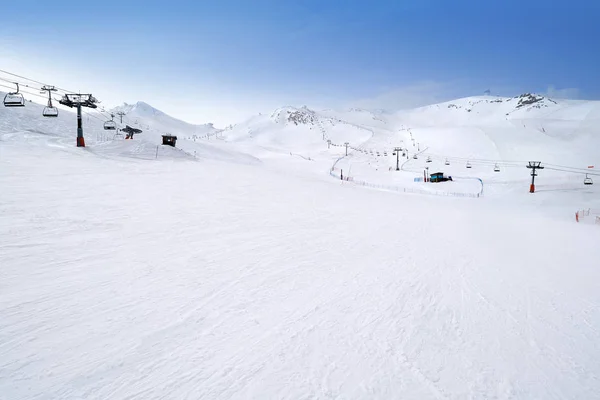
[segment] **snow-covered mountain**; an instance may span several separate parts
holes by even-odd
[[[198,136],[215,135],[219,130],[214,127],[212,123],[197,125],[185,122],[168,115],[161,111],[142,101],[132,104],[125,103],[110,110],[110,112],[115,114],[119,112],[125,113],[124,119],[124,123],[129,123],[133,125],[138,125],[143,129],[150,129],[174,135],[192,136],[193,135]]]
[[[592,399],[600,392],[600,294],[598,290],[600,249],[600,184],[583,186],[583,168],[600,163],[598,102],[566,101],[525,94],[514,98],[472,97],[401,112],[384,113],[361,110],[316,110],[306,107],[283,107],[216,133],[210,125],[191,126],[142,103],[116,108],[127,113],[124,122],[145,130],[130,141],[102,128],[107,116],[87,109],[83,119],[86,148],[75,147],[76,116],[66,109],[55,119],[41,117],[42,106],[28,102],[24,108],[0,108],[0,387],[0,397],[11,399],[257,398]],[[537,174],[538,192],[529,194],[530,175],[525,163],[535,157],[547,166]],[[455,180],[435,184],[421,181],[427,168],[452,175]],[[164,132],[178,135],[176,148],[160,145]]]
[[[525,168],[529,161],[540,161],[549,165],[539,183],[547,189],[561,189],[581,190],[586,173],[595,174],[595,170],[586,167],[600,165],[600,137],[596,130],[600,121],[600,102],[552,99],[539,95],[527,93],[509,98],[483,96],[469,97],[410,110],[394,112],[373,112],[362,109],[334,110],[314,110],[307,107],[283,107],[228,128],[221,133],[225,141],[282,154],[297,153],[306,158],[332,164],[336,157],[345,155],[345,142],[351,153],[336,164],[336,169],[348,171],[354,180],[372,184],[393,186],[413,190],[423,184],[413,182],[427,170],[442,171],[455,177],[467,177],[483,181],[489,188],[488,195],[510,192],[527,186],[530,171]],[[443,187],[466,195],[482,194],[483,186],[470,180]],[[390,174],[389,170],[395,170],[397,161],[392,151],[397,147],[402,148],[402,174]]]

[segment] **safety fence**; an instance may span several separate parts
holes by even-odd
[[[366,187],[402,193],[409,193],[429,195],[452,197],[469,198],[479,198],[481,193],[445,192],[447,191],[432,191],[406,187],[393,185],[379,184],[357,180],[350,176],[345,176],[342,169],[340,169],[335,166],[341,158],[334,163],[334,164],[329,173],[331,177],[345,181],[351,182],[356,185]]]
[[[596,209],[596,210],[587,208],[589,209],[583,209],[575,211],[575,218],[576,222],[581,223],[579,222],[586,223],[592,223],[600,225],[600,209]]]
[[[336,160],[330,169],[329,174],[334,178],[351,182],[356,185],[361,186],[390,191],[405,193],[409,193],[440,196],[467,198],[479,198],[483,192],[483,183],[482,186],[481,192],[477,193],[452,192],[442,191],[432,191],[393,185],[379,184],[363,181],[356,180],[352,177],[348,175],[344,175],[343,169],[338,168],[336,164],[347,156],[343,156],[336,159]]]

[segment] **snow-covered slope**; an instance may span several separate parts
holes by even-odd
[[[215,135],[219,130],[215,128],[212,123],[198,125],[190,124],[172,117],[144,102],[140,101],[134,104],[128,104],[126,103],[121,106],[113,108],[110,112],[115,113],[121,112],[125,113],[124,122],[136,125],[143,129],[158,131],[162,134],[166,133],[174,135],[189,136],[196,136]]]
[[[75,148],[75,114],[64,112],[57,120],[41,119],[41,107],[29,104],[23,109],[0,109],[0,399],[284,398],[531,399],[595,399],[600,390],[600,293],[597,289],[600,230],[593,222],[600,211],[596,186],[582,190],[543,191],[544,179],[556,171],[540,170],[540,192],[527,194],[528,169],[507,166],[513,156],[538,150],[543,162],[564,146],[577,150],[569,161],[584,164],[597,153],[588,147],[596,145],[594,103],[548,102],[547,107],[508,111],[518,99],[496,103],[464,98],[451,103],[472,109],[437,106],[393,114],[285,107],[226,130],[218,140],[181,137],[175,149],[157,144],[164,127],[172,134],[178,124],[152,112],[137,118],[151,128],[130,141],[108,137],[99,119],[84,117],[87,148]],[[362,189],[358,181],[471,193],[470,182],[413,183],[427,164],[428,153],[449,156],[455,168],[461,155],[504,160],[499,175],[490,171],[491,165],[473,160],[472,176],[485,175],[486,196],[478,198],[451,198]],[[395,163],[393,145],[408,149],[401,171],[389,170]],[[493,179],[514,189],[499,198],[486,190]],[[543,122],[551,133],[520,126],[522,120]],[[545,136],[542,148],[519,145]],[[581,223],[574,222],[574,211],[585,206]],[[333,179],[342,170],[356,182]],[[579,128],[564,136],[558,133],[577,124]],[[345,158],[344,142],[350,143],[350,155]]]
[[[106,115],[93,110],[84,110],[83,119],[84,136],[86,144],[85,151],[106,158],[120,157],[153,160],[173,160],[190,159],[200,161],[209,159],[247,164],[256,164],[260,162],[256,157],[230,149],[218,148],[205,141],[195,141],[185,140],[185,136],[178,136],[177,148],[162,145],[162,135],[166,132],[176,135],[185,135],[194,132],[214,135],[217,131],[210,125],[191,125],[171,117],[141,102],[126,109],[128,113],[122,124],[116,119],[118,128],[123,128],[129,124],[144,131],[132,140],[124,140],[123,134],[115,130],[105,130]],[[80,150],[72,146],[76,143],[77,129],[76,114],[70,110],[61,110],[56,118],[42,118],[43,105],[28,102],[24,108],[10,108],[0,107],[0,141],[6,146],[18,144],[24,146],[49,146],[57,150],[77,154]]]
[[[527,192],[530,170],[525,168],[529,161],[542,161],[547,168],[541,173],[538,182],[541,188],[552,190],[569,190],[588,193],[581,198],[597,193],[594,187],[583,187],[586,172],[595,175],[600,164],[600,136],[597,131],[600,120],[600,102],[556,100],[533,94],[524,94],[513,98],[483,97],[471,97],[395,113],[377,115],[385,124],[375,120],[370,124],[374,134],[368,141],[350,143],[358,149],[335,166],[350,172],[355,181],[386,185],[400,185],[411,190],[429,190],[465,193],[462,182],[434,186],[411,182],[415,178],[422,177],[425,171],[441,171],[451,176],[481,179],[488,188],[487,195],[497,195],[516,191]],[[396,159],[392,151],[396,147],[402,148],[401,173],[395,173]],[[467,192],[474,195],[477,190],[473,186]],[[363,124],[370,123],[363,118]]]
[[[288,106],[277,109],[269,115],[258,115],[243,123],[236,125],[224,130],[221,135],[226,141],[233,142],[252,143],[275,152],[284,152],[295,151],[313,154],[316,151],[322,150],[326,144],[326,140],[330,140],[335,143],[344,143],[345,141],[362,142],[370,138],[373,134],[372,130],[364,126],[343,120],[337,117],[317,112],[306,107],[297,108]]]

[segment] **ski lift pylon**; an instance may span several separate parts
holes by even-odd
[[[25,100],[23,96],[19,91],[19,84],[15,82],[14,84],[15,84],[17,88],[16,92],[10,92],[5,95],[3,103],[5,107],[24,107],[25,105]]]

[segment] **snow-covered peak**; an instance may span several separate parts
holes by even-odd
[[[200,124],[201,125],[191,124],[173,117],[143,101],[139,101],[133,104],[124,103],[123,105],[113,108],[110,112],[114,113],[121,112],[125,113],[123,122],[151,129],[174,134],[181,134],[200,135],[208,133],[213,133],[218,131],[212,123]]]
[[[142,101],[139,101],[134,104],[130,104],[126,103],[111,110],[111,111],[116,112],[123,112],[127,114],[134,113],[138,116],[161,116],[166,114],[161,111]]]
[[[312,110],[305,106],[298,108],[290,106],[280,108],[276,109],[271,115],[271,120],[276,123],[285,125],[289,124],[300,125],[316,125],[318,117],[316,113]]]

